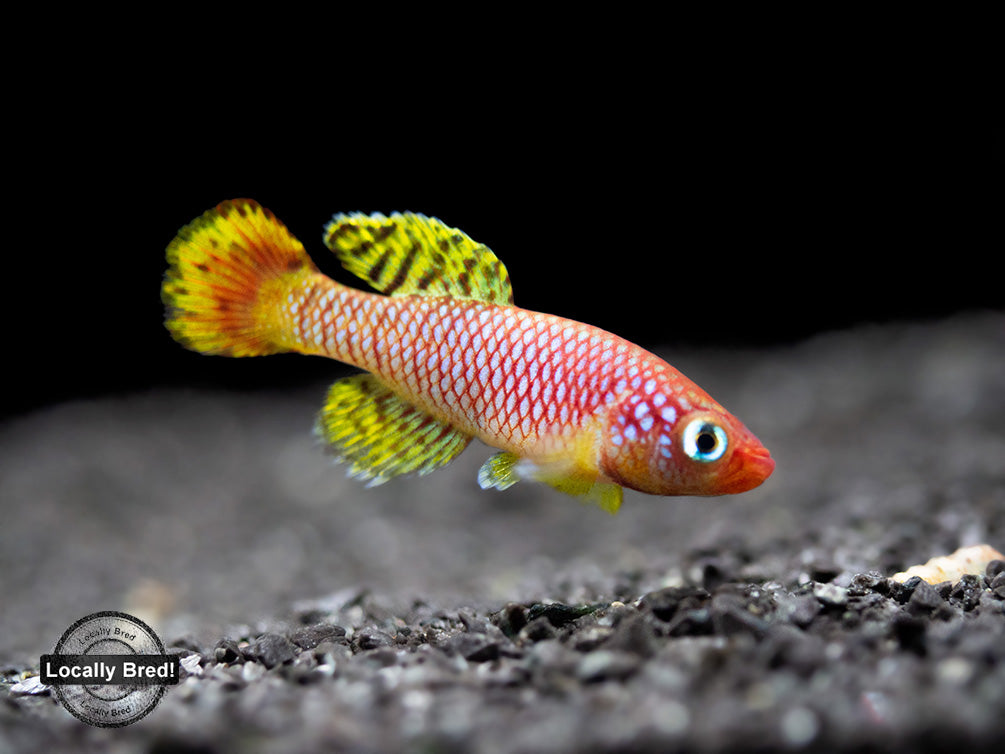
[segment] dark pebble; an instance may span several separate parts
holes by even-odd
[[[710,598],[709,592],[703,588],[697,587],[668,587],[663,589],[644,595],[639,604],[639,610],[648,610],[657,618],[665,622],[670,622],[679,610],[689,610],[704,606]]]
[[[607,639],[603,644],[603,648],[607,650],[615,650],[643,657],[652,657],[657,650],[655,633],[650,623],[651,619],[647,620],[644,615],[636,614],[628,618],[620,620]]]
[[[581,660],[576,670],[577,677],[585,683],[593,683],[611,680],[622,680],[634,674],[640,666],[640,659],[635,655],[624,652],[608,650],[604,649],[588,653]]]
[[[539,642],[544,640],[553,638],[557,635],[557,631],[550,621],[546,617],[541,617],[530,621],[523,627],[519,633],[520,639],[532,642]]]
[[[485,622],[477,618],[477,620],[466,611],[460,611],[458,614],[458,618],[466,632],[472,632],[483,633],[487,630],[487,626]]]
[[[394,666],[399,663],[398,653],[391,647],[382,646],[364,652],[357,656],[362,659],[365,665],[377,668]]]
[[[847,589],[837,585],[826,583],[815,583],[813,586],[813,596],[826,608],[844,608],[848,601],[849,595]]]
[[[631,619],[640,614],[638,608],[630,605],[619,603],[611,603],[611,605],[592,614],[589,619],[585,618],[579,621],[577,628],[581,629],[586,626],[590,625],[590,619],[602,621],[603,625],[616,626],[626,619]]]
[[[503,633],[508,638],[514,639],[528,623],[527,610],[523,605],[515,603],[509,603],[500,611],[492,616],[492,620]]]
[[[899,612],[892,621],[892,628],[894,636],[902,649],[912,652],[920,656],[925,656],[927,652],[926,641],[926,622],[920,617],[903,612]]]
[[[793,625],[804,628],[810,625],[819,613],[821,609],[821,603],[812,595],[801,595],[785,601],[780,607],[780,611]]]
[[[981,595],[979,603],[976,611],[980,614],[987,614],[997,619],[1001,619],[1005,614],[1005,597],[997,597],[991,590],[985,590]],[[1005,648],[1005,642],[1001,643]]]
[[[259,662],[268,669],[293,661],[297,655],[297,651],[293,644],[283,635],[272,633],[267,633],[260,636],[247,647],[244,651],[245,656],[249,659]]]
[[[718,594],[713,597],[710,609],[711,620],[715,634],[725,636],[733,636],[741,634],[748,634],[757,638],[763,636],[769,626],[765,620],[753,614],[742,599],[735,595],[727,594]]]
[[[780,623],[768,626],[763,644],[762,643],[766,668],[785,667],[804,677],[808,677],[824,664],[825,651],[822,640],[791,625]]]
[[[699,570],[702,587],[708,590],[712,591],[731,580],[735,574],[732,564],[723,558],[706,558],[695,565]]]
[[[594,625],[586,628],[581,629],[570,636],[569,641],[570,645],[578,651],[584,652],[588,652],[598,648],[606,642],[614,633],[615,629],[609,626]]]
[[[909,612],[913,615],[931,615],[943,605],[944,601],[935,587],[920,579],[915,585],[907,604]]]
[[[974,609],[980,602],[984,589],[982,577],[969,574],[962,576],[959,582],[953,586],[950,594],[950,598],[961,606],[963,610],[968,612]]]
[[[351,657],[351,650],[346,642],[342,641],[324,641],[320,643],[311,650],[315,658],[319,663],[328,662],[332,659]]]
[[[561,628],[581,617],[594,612],[602,606],[598,604],[584,605],[570,605],[558,603],[535,603],[528,608],[528,620],[531,621],[539,617],[545,617],[555,628]]]
[[[283,677],[288,681],[305,686],[322,682],[326,679],[325,675],[317,671],[317,669],[295,664],[282,666],[280,671]]]
[[[393,646],[395,642],[393,637],[386,633],[377,629],[371,628],[364,628],[355,636],[355,644],[361,650],[368,650]]]
[[[679,612],[670,623],[666,630],[667,634],[674,637],[685,636],[705,636],[714,634],[714,628],[711,614],[708,608],[699,608]]]
[[[325,610],[318,608],[311,608],[302,611],[297,614],[297,620],[303,625],[307,625],[323,623],[328,614]]]
[[[500,657],[500,644],[483,633],[473,632],[467,632],[455,635],[446,642],[444,649],[450,654],[458,655],[471,662],[479,663],[495,660]]]
[[[889,580],[890,591],[889,596],[901,604],[907,604],[918,585],[925,582],[918,576],[913,576],[903,582]]]
[[[848,587],[849,594],[853,596],[861,596],[870,592],[876,592],[882,594],[889,594],[889,582],[882,574],[876,571],[868,571],[870,572],[854,574]]]
[[[229,664],[243,662],[244,658],[243,653],[238,644],[235,640],[229,637],[223,637],[216,645],[214,649],[214,654],[215,660],[219,663]]]
[[[1005,600],[1005,571],[1003,571],[998,573],[991,579],[990,586],[991,591],[994,596],[999,599]],[[998,563],[1003,561],[994,561]]]
[[[986,567],[985,574],[990,581],[997,576],[1005,572],[1005,561],[1001,560],[991,560]]]
[[[338,625],[321,623],[297,629],[290,633],[289,638],[291,642],[302,649],[312,649],[322,642],[344,640],[346,632],[344,628]]]
[[[822,582],[830,582],[842,573],[842,569],[835,564],[827,561],[815,561],[809,565],[809,576],[813,581]]]

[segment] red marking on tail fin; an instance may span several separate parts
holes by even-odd
[[[167,309],[165,324],[175,339],[186,347],[202,353],[232,356],[256,356],[288,350],[280,334],[282,322],[278,315],[280,301],[295,284],[318,272],[302,245],[272,213],[252,200],[236,199],[222,203],[180,230],[167,249],[169,267],[162,289],[162,297]]]

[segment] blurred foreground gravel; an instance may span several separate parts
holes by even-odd
[[[504,493],[479,491],[474,475],[490,450],[474,444],[456,463],[430,476],[366,489],[329,464],[308,432],[326,386],[292,392],[229,394],[166,392],[55,406],[0,427],[0,574],[0,751],[494,752],[673,751],[992,751],[1005,735],[1005,563],[955,584],[895,583],[886,578],[911,565],[977,542],[1005,550],[1005,314],[989,312],[936,323],[862,328],[771,351],[662,353],[742,419],[772,449],[777,471],[761,489],[729,498],[655,498],[629,492],[616,518],[538,485],[521,484]],[[91,612],[121,609],[145,619],[182,658],[188,675],[149,716],[124,729],[95,729],[71,717],[50,695],[11,693],[72,622]]]

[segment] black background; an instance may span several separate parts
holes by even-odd
[[[165,248],[178,228],[223,199],[248,196],[268,206],[303,241],[321,268],[344,283],[355,284],[319,242],[324,224],[334,212],[411,210],[434,215],[491,247],[508,267],[518,305],[590,322],[650,347],[770,346],[868,322],[943,317],[962,310],[1002,306],[1002,132],[924,103],[903,104],[885,83],[858,79],[852,87],[838,71],[773,82],[736,71],[655,90],[652,81],[541,79],[526,93],[502,76],[465,100],[425,85],[311,91],[298,100],[254,81],[240,97],[242,82],[162,85],[144,93],[84,76],[67,84],[72,99],[26,94],[7,172],[9,241],[4,282],[6,416],[69,399],[165,386],[263,387],[324,378],[337,368],[323,360],[289,356],[242,360],[202,357],[179,348],[164,331],[159,291]]]

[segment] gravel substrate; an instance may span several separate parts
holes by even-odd
[[[1005,315],[993,313],[928,324],[884,326],[825,336],[792,347],[758,352],[693,352],[665,355],[742,418],[773,452],[778,470],[762,488],[738,497],[661,499],[630,493],[616,518],[532,484],[495,494],[476,489],[475,472],[488,450],[472,447],[455,464],[430,476],[366,489],[326,466],[306,431],[324,388],[289,393],[228,395],[160,393],[59,406],[10,422],[0,430],[0,500],[4,607],[0,635],[0,751],[505,752],[662,751],[993,751],[1005,737],[1005,563],[993,560],[984,573],[939,585],[888,578],[906,567],[975,543],[1005,547]],[[149,716],[124,729],[95,729],[71,717],[50,694],[11,692],[73,620],[102,609],[123,609],[146,619],[182,658],[185,677]]]

